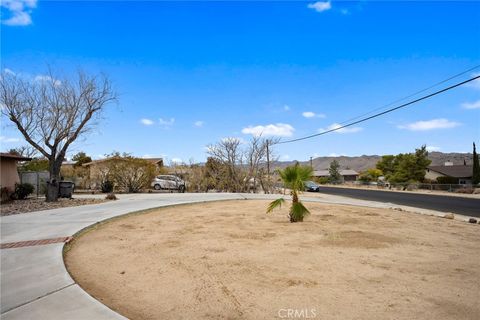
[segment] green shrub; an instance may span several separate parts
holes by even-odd
[[[14,197],[19,200],[23,200],[27,198],[30,194],[32,194],[34,190],[34,186],[32,184],[28,183],[22,183],[20,184],[16,184],[15,187]]]
[[[447,176],[437,177],[437,182],[440,184],[458,184],[458,178],[450,177]]]
[[[317,178],[316,178],[313,180],[319,184],[328,184],[329,182],[329,177],[319,177]]]
[[[112,193],[113,191],[114,186],[113,182],[109,180],[106,180],[101,183],[101,189],[102,193]]]

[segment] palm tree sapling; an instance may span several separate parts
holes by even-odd
[[[311,167],[301,166],[297,163],[293,166],[286,167],[284,170],[277,170],[286,188],[290,189],[290,193],[292,197],[292,203],[289,212],[290,223],[303,221],[304,217],[310,213],[308,209],[303,204],[299,199],[298,194],[305,189],[305,182],[311,178],[313,171]],[[267,209],[267,213],[271,213],[275,208],[280,207],[286,201],[282,197],[270,203]]]

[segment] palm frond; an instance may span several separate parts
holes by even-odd
[[[309,210],[304,206],[302,202],[295,202],[297,203],[292,203],[292,205],[290,209],[290,213],[291,219],[292,222],[303,221],[303,219],[306,215],[310,214]]]
[[[267,208],[266,214],[267,213],[271,213],[276,207],[281,208],[282,204],[286,201],[282,197],[271,202]]]

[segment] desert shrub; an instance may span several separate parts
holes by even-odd
[[[471,188],[465,187],[467,188],[462,188],[455,190],[455,193],[468,194],[473,194],[475,189]]]
[[[107,200],[117,200],[117,199],[116,195],[112,192],[113,193],[108,193],[106,197],[104,198]]]
[[[12,196],[14,192],[9,188],[7,187],[3,187],[0,189],[1,199],[1,204],[4,204],[9,202],[12,200]]]
[[[370,168],[360,174],[359,179],[362,183],[371,182],[377,181],[379,177],[383,175],[383,172],[379,169],[374,168]]]
[[[328,184],[330,180],[329,177],[318,177],[314,179],[314,181],[320,184]]]
[[[34,186],[32,184],[28,183],[22,183],[20,184],[16,184],[15,186],[14,197],[19,200],[23,200],[27,198],[30,194],[32,194],[34,190]]]
[[[458,178],[450,177],[447,176],[437,177],[437,182],[441,184],[457,184],[458,182]]]
[[[151,162],[147,160],[130,156],[122,156],[124,157],[119,157],[109,162],[109,174],[117,186],[126,192],[133,193],[140,192],[143,188],[147,188],[150,184],[155,175],[156,169],[155,165]]]
[[[109,193],[113,192],[114,186],[113,182],[109,180],[106,180],[101,182],[101,189],[102,193]]]

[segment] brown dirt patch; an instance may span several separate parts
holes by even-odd
[[[80,205],[97,204],[102,203],[108,201],[104,199],[84,198],[75,198],[69,199],[61,198],[56,202],[47,202],[43,199],[29,198],[31,199],[19,200],[15,200],[11,202],[4,204],[0,205],[0,216],[6,216],[16,214],[39,211],[54,209],[65,207],[82,206]]]
[[[268,202],[251,200],[209,203],[166,208],[114,220],[86,233],[74,241],[65,258],[68,269],[77,282],[88,292],[111,308],[132,319],[268,319],[285,318],[289,309],[297,310],[297,318],[337,319],[480,319],[480,286],[479,226],[455,221],[390,210],[306,203],[312,214],[302,223],[290,224],[286,218],[287,208],[268,216],[264,213]]]

